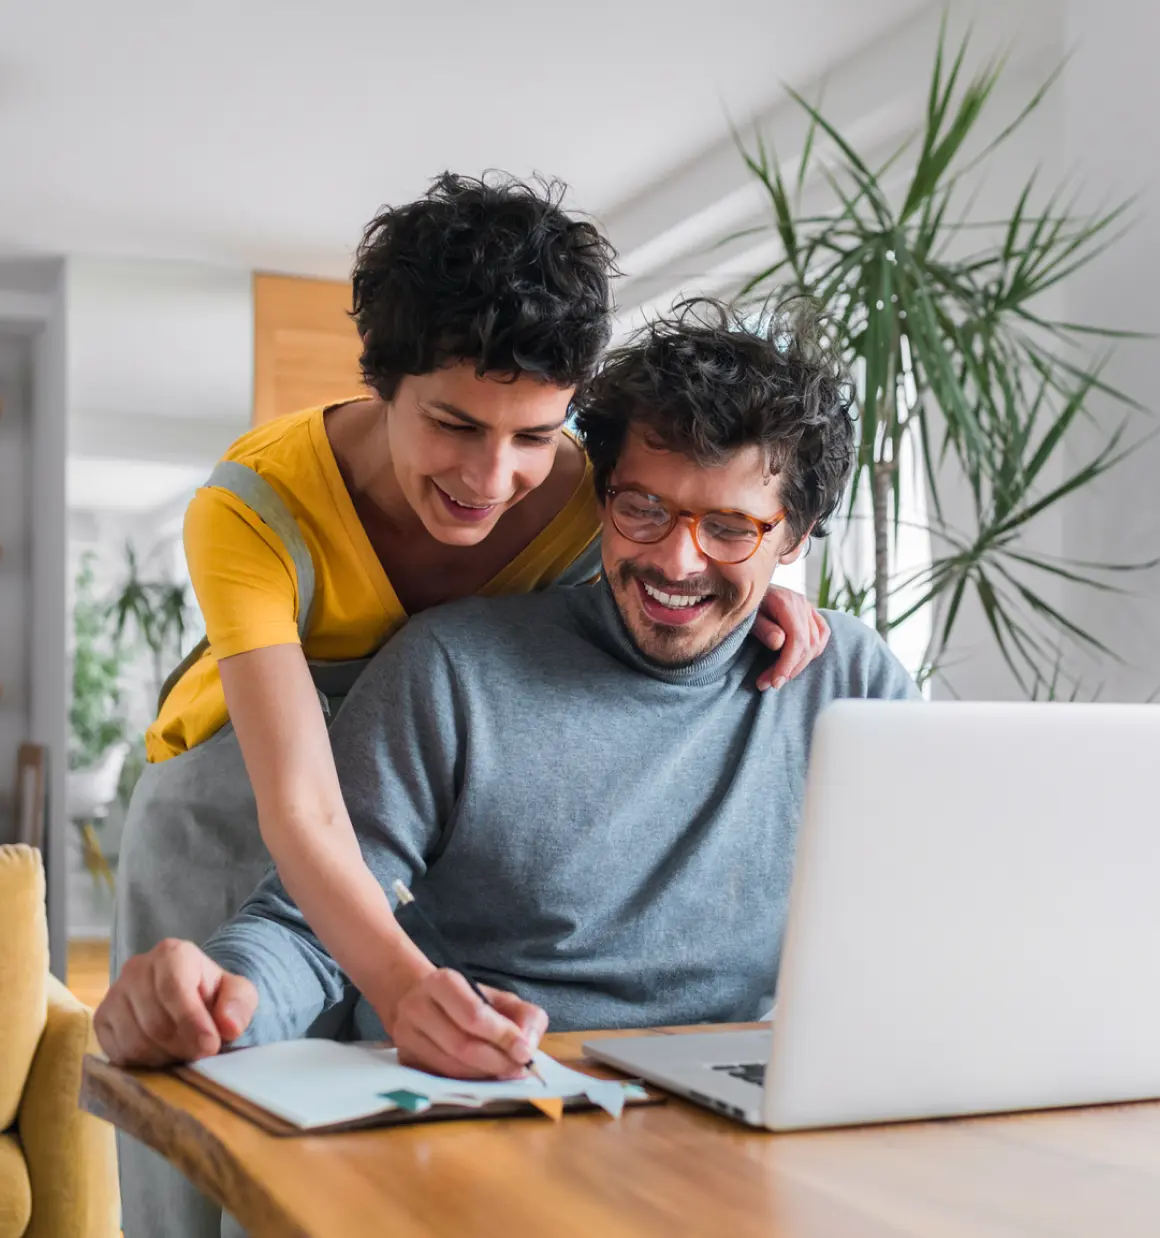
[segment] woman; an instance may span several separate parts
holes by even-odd
[[[205,619],[208,644],[177,669],[147,737],[149,765],[130,806],[122,848],[112,969],[169,936],[203,941],[250,894],[272,856],[283,881],[317,933],[412,1061],[423,1064],[426,1046],[468,1036],[508,1045],[524,1043],[496,995],[497,1013],[480,1019],[469,1004],[451,1009],[425,988],[435,969],[396,924],[387,897],[365,866],[340,794],[325,723],[367,658],[416,611],[472,594],[500,594],[586,581],[599,571],[598,508],[586,457],[564,428],[573,392],[590,376],[609,337],[611,248],[592,225],[565,215],[556,198],[518,183],[490,184],[444,175],[420,201],[381,213],[364,233],[353,276],[354,314],[364,346],[362,369],[373,395],[278,420],[242,436],[189,507],[184,534],[191,579]],[[791,641],[767,675],[783,682],[825,646],[826,627],[798,595],[774,589],[759,633],[772,649]]]

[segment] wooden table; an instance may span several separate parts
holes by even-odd
[[[87,1059],[81,1104],[161,1152],[239,1219],[254,1238],[475,1238],[547,1238],[699,1235],[741,1238],[1156,1238],[1160,1233],[1160,1104],[1126,1105],[1012,1116],[784,1135],[752,1131],[673,1098],[661,1106],[630,1109],[619,1123],[598,1112],[568,1115],[558,1126],[540,1117],[453,1121],[338,1135],[278,1138],[170,1074],[120,1070],[97,1058]],[[547,1036],[543,1048],[564,1061],[580,1065],[583,1033]]]

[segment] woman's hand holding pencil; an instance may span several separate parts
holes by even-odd
[[[442,968],[434,968],[410,987],[398,1003],[387,1028],[404,1064],[454,1078],[515,1078],[523,1076],[549,1023],[544,1010],[509,993],[479,984],[464,972],[438,932],[415,903],[415,909],[442,955]],[[409,890],[399,881],[394,889],[401,902],[414,902]]]

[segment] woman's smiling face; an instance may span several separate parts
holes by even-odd
[[[471,364],[457,364],[427,374],[405,376],[389,405],[387,424],[391,462],[399,490],[431,536],[444,544],[470,546],[485,540],[503,514],[548,479],[575,388],[563,388],[525,374],[511,380],[505,376],[479,377]]]

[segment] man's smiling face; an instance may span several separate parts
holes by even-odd
[[[661,665],[685,665],[710,652],[757,609],[778,563],[793,562],[805,542],[791,543],[785,522],[766,533],[755,553],[743,563],[719,564],[699,551],[688,519],[681,519],[663,540],[649,544],[637,543],[617,531],[607,499],[603,511],[603,564],[619,610],[638,649]],[[744,512],[761,522],[769,522],[780,510],[777,479],[769,474],[766,456],[756,444],[736,451],[720,466],[705,467],[686,455],[649,444],[647,433],[631,427],[610,480],[614,489],[633,489],[660,498],[672,508],[697,513],[726,510]]]

